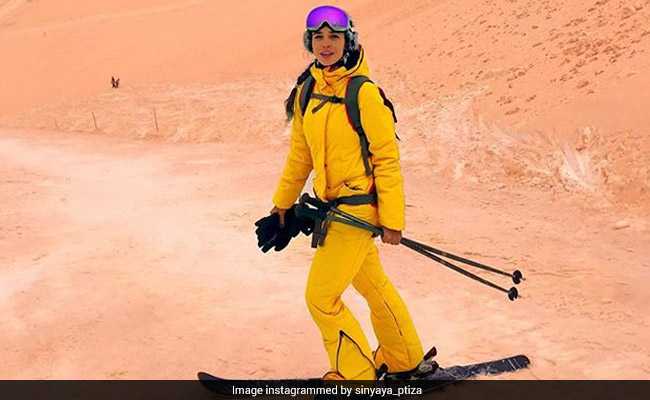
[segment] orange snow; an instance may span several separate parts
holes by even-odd
[[[281,253],[263,254],[256,249],[252,223],[271,209],[270,199],[289,145],[282,104],[296,77],[311,59],[300,44],[305,13],[320,2],[214,2],[205,0],[71,1],[63,2],[0,0],[0,210],[0,286],[1,378],[192,379],[200,369],[236,378],[316,377],[327,369],[327,358],[304,303],[304,287],[312,250],[303,236]],[[341,3],[354,17],[376,81],[396,104],[407,199],[406,236],[507,270],[521,269],[528,279],[518,287],[523,297],[515,302],[402,247],[379,245],[386,269],[407,302],[425,346],[437,345],[440,364],[465,363],[525,352],[532,360],[531,368],[505,378],[524,379],[649,379],[650,361],[647,281],[650,277],[650,1],[413,1],[400,3],[368,0]],[[351,291],[344,296],[375,344],[364,300]],[[482,273],[483,277],[510,288],[509,280]],[[121,78],[120,89],[110,87],[110,76]]]

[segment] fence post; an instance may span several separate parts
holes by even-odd
[[[159,132],[159,128],[157,118],[156,108],[154,106],[153,111],[153,112],[155,127],[157,132]]]

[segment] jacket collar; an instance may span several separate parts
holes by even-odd
[[[349,69],[342,65],[331,72],[328,67],[324,68],[317,67],[315,62],[310,68],[310,71],[316,82],[316,86],[321,92],[328,87],[335,92],[337,92],[347,84],[348,78],[355,76],[362,75],[368,76],[370,72],[366,60],[364,51],[361,47],[359,57],[355,65]]]

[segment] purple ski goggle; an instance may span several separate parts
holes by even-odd
[[[306,24],[306,29],[310,31],[316,31],[322,28],[326,23],[333,31],[345,31],[351,28],[350,18],[342,9],[332,6],[322,6],[312,9],[307,17]]]

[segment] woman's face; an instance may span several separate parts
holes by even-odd
[[[325,66],[329,66],[335,63],[343,57],[345,42],[345,38],[344,33],[332,31],[329,27],[325,26],[312,34],[312,45],[313,53],[318,61]]]

